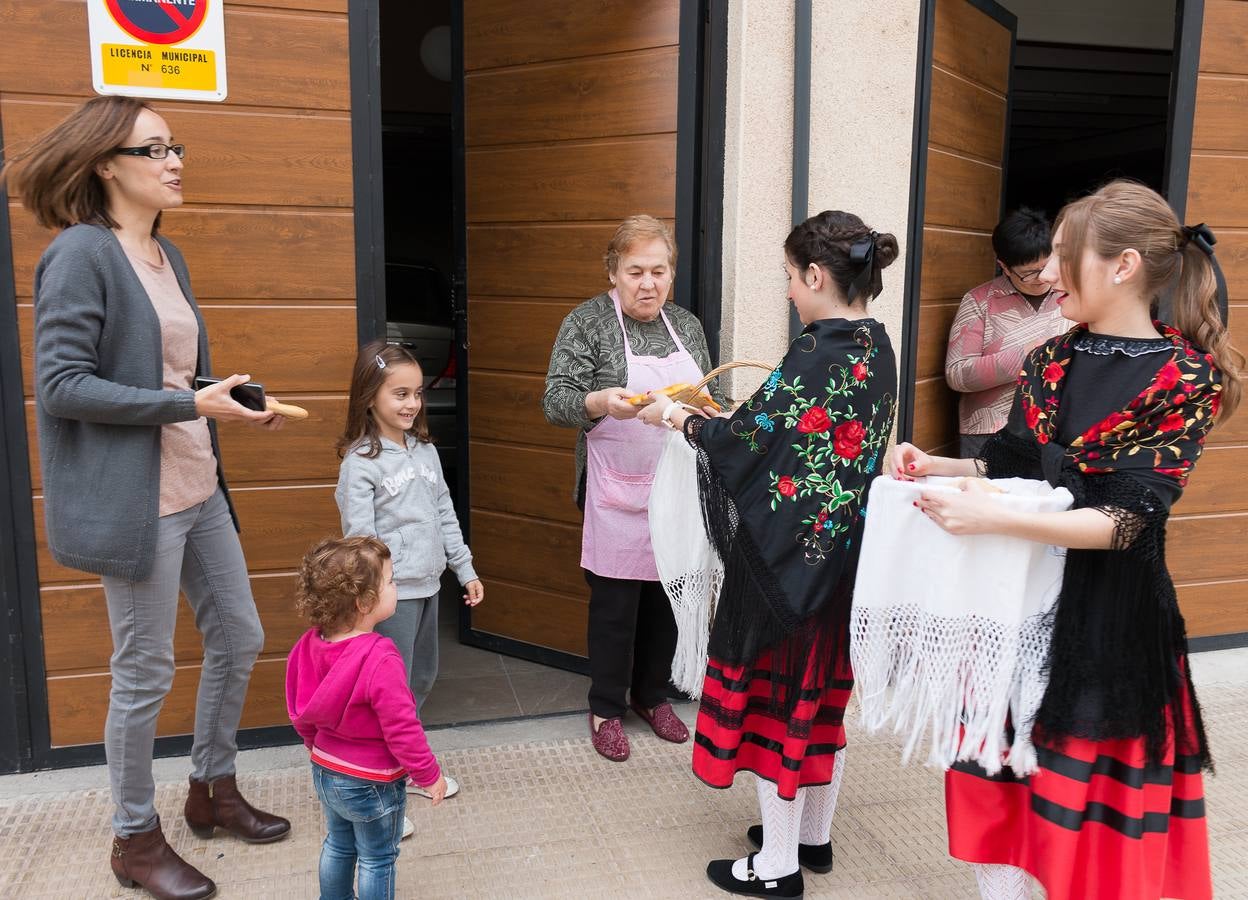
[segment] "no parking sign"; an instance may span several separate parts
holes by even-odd
[[[97,93],[186,100],[223,101],[227,94],[223,0],[88,0],[90,39],[94,88]]]

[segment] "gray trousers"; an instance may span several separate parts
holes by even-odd
[[[181,512],[159,518],[155,564],[150,576],[141,583],[103,577],[113,646],[110,663],[112,682],[105,732],[105,745],[114,805],[113,831],[122,838],[152,829],[157,823],[152,762],[158,715],[175,676],[174,635],[180,589],[185,592],[203,640],[203,664],[199,679],[191,760],[193,778],[206,782],[235,773],[236,734],[253,664],[263,645],[264,635],[252,595],[243,553],[223,494],[219,489],[209,500]]]
[[[438,670],[438,607],[439,599],[436,595],[429,598],[399,600],[394,615],[375,626],[374,631],[392,639],[399,650],[408,673],[409,685],[416,699],[418,713],[435,683]]]

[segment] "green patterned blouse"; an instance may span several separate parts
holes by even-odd
[[[595,390],[626,386],[627,368],[620,328],[610,295],[603,293],[577,306],[564,318],[552,350],[542,405],[547,419],[552,425],[581,428],[576,447],[576,479],[573,496],[579,504],[586,461],[586,434],[598,421],[588,418],[585,407],[586,396]],[[664,358],[676,349],[661,316],[650,322],[641,322],[624,315],[624,322],[633,354]],[[667,318],[690,354],[704,372],[711,368],[707,342],[700,322],[693,313],[670,302],[663,307]],[[726,402],[716,379],[711,385],[711,395],[722,404]]]

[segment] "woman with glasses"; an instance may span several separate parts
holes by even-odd
[[[156,898],[204,898],[216,893],[215,884],[167,845],[156,810],[152,763],[157,718],[176,672],[173,639],[180,590],[186,594],[203,641],[185,818],[194,834],[207,838],[219,827],[251,843],[281,840],[291,831],[288,820],[256,810],[239,794],[235,781],[236,735],[252,667],[264,641],[220,461],[215,425],[217,420],[277,429],[283,419],[242,407],[229,392],[250,378],[240,373],[196,392],[193,378],[212,374],[207,337],[181,252],[159,233],[161,213],[182,205],[184,151],[161,116],[137,99],[97,96],[17,155],[2,174],[44,227],[63,229],[44,253],[35,272],[35,389],[48,545],[57,563],[101,576],[112,638],[111,689],[104,739],[114,805],[111,867],[123,886],[140,885]]]
[[[1006,215],[992,232],[992,244],[1001,275],[965,293],[950,331],[945,370],[948,386],[962,394],[959,406],[960,456],[975,457],[987,439],[1006,424],[1017,375],[1028,351],[1071,327],[1072,323],[1063,318],[1059,305],[1061,293],[1039,279],[1051,253],[1050,223],[1042,212],[1023,207]]]

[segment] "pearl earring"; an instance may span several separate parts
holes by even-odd
[[[1121,284],[1122,280],[1120,276],[1115,276],[1113,279],[1113,284],[1117,285]]]

